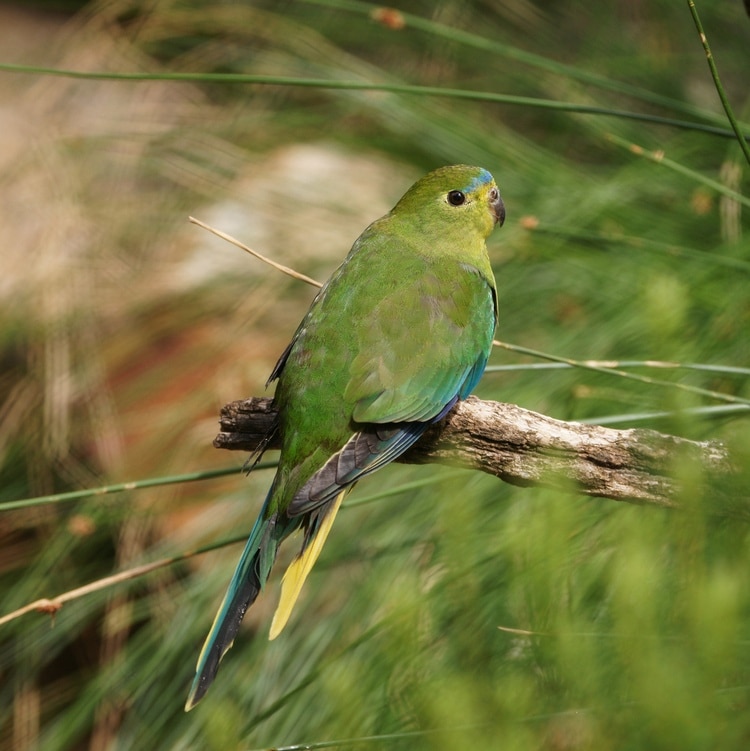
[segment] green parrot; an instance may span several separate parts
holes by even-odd
[[[270,437],[278,433],[281,449],[277,472],[201,652],[185,709],[190,710],[202,699],[216,675],[221,660],[232,644],[245,613],[264,587],[282,541],[298,529],[303,532],[301,550],[284,575],[280,600],[269,631],[271,640],[284,628],[307,576],[318,557],[345,495],[359,479],[381,468],[408,450],[430,425],[443,418],[458,401],[468,396],[482,375],[491,349],[497,314],[496,287],[485,243],[496,224],[503,224],[505,209],[492,174],[478,167],[459,165],[437,169],[415,183],[388,214],[372,223],[355,242],[347,257],[320,291],[270,375],[268,383],[278,380],[274,401],[279,413]]]

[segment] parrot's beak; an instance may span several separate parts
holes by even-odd
[[[494,216],[495,223],[501,226],[503,225],[505,218],[505,206],[498,192],[497,198],[490,201],[490,207]]]

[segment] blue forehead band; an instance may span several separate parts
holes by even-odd
[[[481,186],[491,183],[493,179],[492,175],[486,170],[482,169],[479,175],[473,178],[471,182],[465,187],[465,192],[471,193],[472,192]]]

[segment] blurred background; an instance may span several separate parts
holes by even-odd
[[[129,481],[229,470],[225,476],[0,510],[0,615],[150,562],[176,557],[173,564],[70,600],[56,614],[29,612],[0,624],[0,747],[17,750],[345,748],[382,749],[740,749],[750,745],[750,556],[747,494],[750,453],[750,257],[747,162],[728,127],[687,2],[407,1],[390,10],[354,0],[110,0],[90,3],[32,2],[0,5],[0,62],[79,71],[135,74],[138,80],[88,80],[0,70],[0,503]],[[729,444],[738,474],[721,487],[688,464],[673,467],[688,487],[680,514],[536,488],[512,488],[488,476],[436,466],[391,466],[352,493],[285,633],[271,644],[266,639],[287,549],[204,701],[188,715],[182,709],[201,645],[242,547],[229,541],[250,529],[273,473],[266,468],[242,477],[243,456],[212,449],[220,406],[264,391],[265,380],[315,293],[313,288],[282,275],[187,221],[191,215],[231,233],[260,252],[323,281],[366,225],[386,212],[416,178],[438,165],[462,162],[483,165],[497,177],[509,217],[489,242],[500,298],[499,340],[559,357],[620,362],[627,371],[669,382],[650,384],[496,348],[477,393],[564,419],[657,430]],[[741,2],[697,1],[729,101],[750,133],[749,19]],[[437,87],[447,96],[200,80],[153,80],[163,72],[276,76]],[[455,98],[451,90],[478,91],[600,108],[600,114]],[[715,399],[671,387],[672,382],[717,392]]]

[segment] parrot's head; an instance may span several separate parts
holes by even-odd
[[[410,188],[393,210],[394,214],[404,213],[419,218],[421,226],[443,231],[449,227],[453,230],[481,233],[486,238],[497,224],[502,225],[505,218],[505,208],[493,176],[483,168],[465,165],[455,165],[440,168],[426,175]]]

